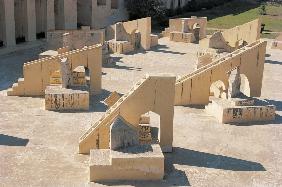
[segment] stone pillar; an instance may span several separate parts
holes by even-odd
[[[88,67],[90,71],[90,94],[92,95],[96,95],[101,93],[102,89],[102,47],[97,47],[88,52]]]
[[[4,45],[7,46],[13,46],[16,44],[15,35],[15,26],[14,9],[14,0],[3,0],[4,18]]]
[[[55,30],[55,19],[54,0],[47,0],[46,4],[47,2],[46,8],[47,6],[46,21],[47,21],[46,25],[46,29],[47,31],[51,30]]]
[[[229,81],[228,97],[229,99],[232,98],[237,97],[240,93],[241,78],[240,77],[240,70],[238,69],[236,69],[230,72]]]
[[[180,32],[185,33],[189,32],[188,31],[188,26],[185,22],[185,20],[181,20],[182,27],[182,31]]]
[[[35,41],[36,39],[36,17],[35,4],[35,0],[25,0],[26,2],[25,6],[26,6],[27,29],[26,37],[26,41]]]
[[[64,2],[64,29],[77,29],[77,0],[63,0]]]
[[[123,35],[122,37],[123,31],[123,23],[121,22],[119,22],[115,24],[115,41],[122,41],[123,39]]]
[[[60,64],[60,68],[62,80],[62,86],[63,88],[67,88],[72,85],[73,82],[71,69],[67,58],[63,58],[62,60],[61,58]]]

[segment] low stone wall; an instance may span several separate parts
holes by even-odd
[[[218,99],[214,98],[213,100],[212,98],[212,103],[208,105],[205,109],[207,113],[212,115],[216,117],[219,122],[224,123],[245,123],[257,121],[271,121],[275,119],[275,106],[266,104],[267,105],[247,105],[246,107],[246,104],[252,104],[252,102],[243,104],[240,106],[233,106],[236,104],[228,100],[222,99]]]
[[[60,86],[47,86],[46,90],[45,91],[45,109],[48,110],[58,111],[71,110],[88,110],[89,108],[89,92],[85,89],[87,88],[81,89],[76,89],[78,90],[73,89],[69,89],[63,88]]]
[[[101,181],[124,180],[162,180],[164,175],[164,156],[160,147],[157,143],[152,145],[146,145],[128,148],[122,151],[115,151],[107,149],[92,149],[90,152],[90,181],[98,182]]]
[[[176,32],[171,32],[169,36],[170,36],[170,41],[179,42],[190,43],[194,41],[193,34],[191,33],[186,33],[178,32],[174,31]]]

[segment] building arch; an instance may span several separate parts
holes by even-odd
[[[249,97],[251,96],[250,82],[249,81],[248,77],[244,74],[240,74],[240,92]]]
[[[226,87],[223,81],[221,80],[216,80],[218,81],[214,81],[210,86],[210,96],[215,96],[213,97],[227,99],[226,88]]]

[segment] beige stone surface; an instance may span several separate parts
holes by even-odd
[[[223,82],[225,88],[228,88],[229,84],[228,85],[229,76],[228,72],[233,69],[240,67],[240,73],[244,78],[244,82],[241,84],[244,85],[241,90],[244,95],[251,97],[260,97],[261,93],[262,82],[264,66],[265,58],[265,52],[267,43],[264,41],[257,41],[233,52],[217,60],[215,60],[211,63],[189,74],[178,79],[176,83],[175,92],[176,92],[175,103],[177,105],[185,105],[192,104],[196,105],[203,104],[208,104],[209,100],[210,90],[212,83],[219,80]]]
[[[66,110],[70,111],[77,110],[88,110],[89,108],[89,93],[87,89],[87,87],[82,87],[79,89],[63,88],[60,86],[47,86],[45,90],[45,109],[47,110],[58,111],[62,111]]]
[[[111,107],[119,100],[121,96],[115,91],[113,92],[108,96],[110,97],[108,97],[104,100],[105,104],[109,107]]]
[[[139,19],[126,22],[119,22],[113,25],[109,26],[105,28],[106,35],[105,36],[110,52],[114,53],[123,54],[136,50],[140,48],[144,50],[148,50],[153,46],[157,45],[157,42],[158,38],[154,36],[151,35],[151,17],[147,17],[145,18]],[[153,41],[152,39],[153,36]],[[153,42],[152,44],[150,43]]]
[[[90,29],[90,27],[80,29],[76,30],[52,30],[47,32],[47,39],[48,47],[49,49],[58,50],[59,53],[67,52],[68,50],[67,49],[73,50],[82,48],[85,46],[91,46],[97,44],[103,44],[104,42],[104,32],[100,30],[94,30]]]
[[[100,149],[95,149],[91,150],[90,155],[90,181],[101,182],[101,181],[134,180],[162,180],[164,175],[164,156],[160,147],[158,144],[154,144],[150,145],[146,145],[131,147],[121,151],[117,151]]]
[[[278,49],[282,50],[282,34],[280,34],[272,43],[272,47],[270,48],[274,49]]]
[[[150,124],[150,115],[147,113],[143,115],[141,115],[139,122],[141,124]]]
[[[41,58],[52,57],[56,56],[60,53],[57,51],[52,50],[49,50],[45,51],[39,54],[39,60]]]
[[[191,43],[193,40],[194,42],[194,39],[192,33],[186,33],[174,31],[172,32],[170,32],[170,41],[178,42]]]
[[[111,55],[116,62],[116,66],[103,68],[103,91],[101,95],[92,97],[89,112],[66,113],[49,111],[44,110],[44,98],[16,97],[6,97],[6,89],[22,76],[22,64],[38,56],[40,49],[36,48],[9,55],[1,56],[0,61],[0,132],[1,136],[0,141],[0,181],[3,186],[101,186],[109,185],[128,186],[251,186],[277,186],[281,185],[282,167],[282,148],[281,133],[282,113],[281,108],[282,96],[281,91],[282,87],[281,72],[282,57],[280,51],[267,48],[266,62],[264,66],[264,72],[261,97],[265,98],[272,104],[277,106],[277,113],[276,120],[272,122],[256,123],[241,126],[225,124],[220,124],[214,117],[207,115],[203,109],[184,106],[174,106],[174,129],[173,152],[165,155],[165,178],[159,181],[129,182],[124,181],[108,183],[89,183],[89,156],[78,154],[78,139],[90,126],[92,122],[98,120],[104,114],[106,107],[102,102],[111,92],[116,91],[122,94],[126,93],[132,86],[136,82],[147,73],[157,73],[166,72],[182,76],[194,71],[197,58],[198,45],[170,42],[165,37],[159,40],[160,45],[153,49],[145,52],[128,55]],[[151,116],[151,127],[158,127],[159,121],[158,116]],[[18,146],[8,146],[12,144]]]
[[[246,44],[250,44],[260,39],[261,21],[260,19],[257,19],[241,25],[240,25],[230,29],[227,29],[221,32],[217,32],[213,34],[213,35],[201,40],[199,42],[202,47],[209,48],[213,48],[223,50],[229,52],[231,52],[241,47]]]
[[[101,118],[97,121],[83,134],[79,140],[79,153],[86,154],[92,149],[109,149],[109,128],[113,121],[119,116],[123,118],[130,124],[137,127],[139,124],[141,115],[147,112],[152,111],[160,115],[159,138],[159,143],[164,153],[165,152],[172,152],[173,132],[174,100],[175,94],[174,90],[176,77],[171,75],[157,74],[147,75],[140,80],[124,95],[111,107],[106,112]]]
[[[257,122],[262,121],[271,121],[275,120],[275,106],[270,104],[266,102],[266,103],[261,102],[254,105],[248,105],[234,106],[231,101],[224,99],[220,99],[215,98],[211,99],[212,103],[208,104],[205,109],[207,113],[216,117],[219,122],[224,123],[251,123],[255,121]]]
[[[170,41],[181,42],[189,43],[193,42],[197,42],[202,39],[206,38],[206,34],[207,18],[205,17],[201,17],[191,16],[191,18],[180,18],[170,19],[169,22],[169,28],[167,28],[162,32],[162,36],[165,37],[170,37]]]

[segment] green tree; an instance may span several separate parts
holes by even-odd
[[[262,15],[266,15],[266,8],[265,4],[262,4],[259,9],[259,14]]]
[[[129,14],[129,18],[132,20],[141,18],[146,17],[152,17],[153,20],[162,21],[166,16],[166,9],[162,1],[160,0],[127,0],[125,1],[127,10]]]

